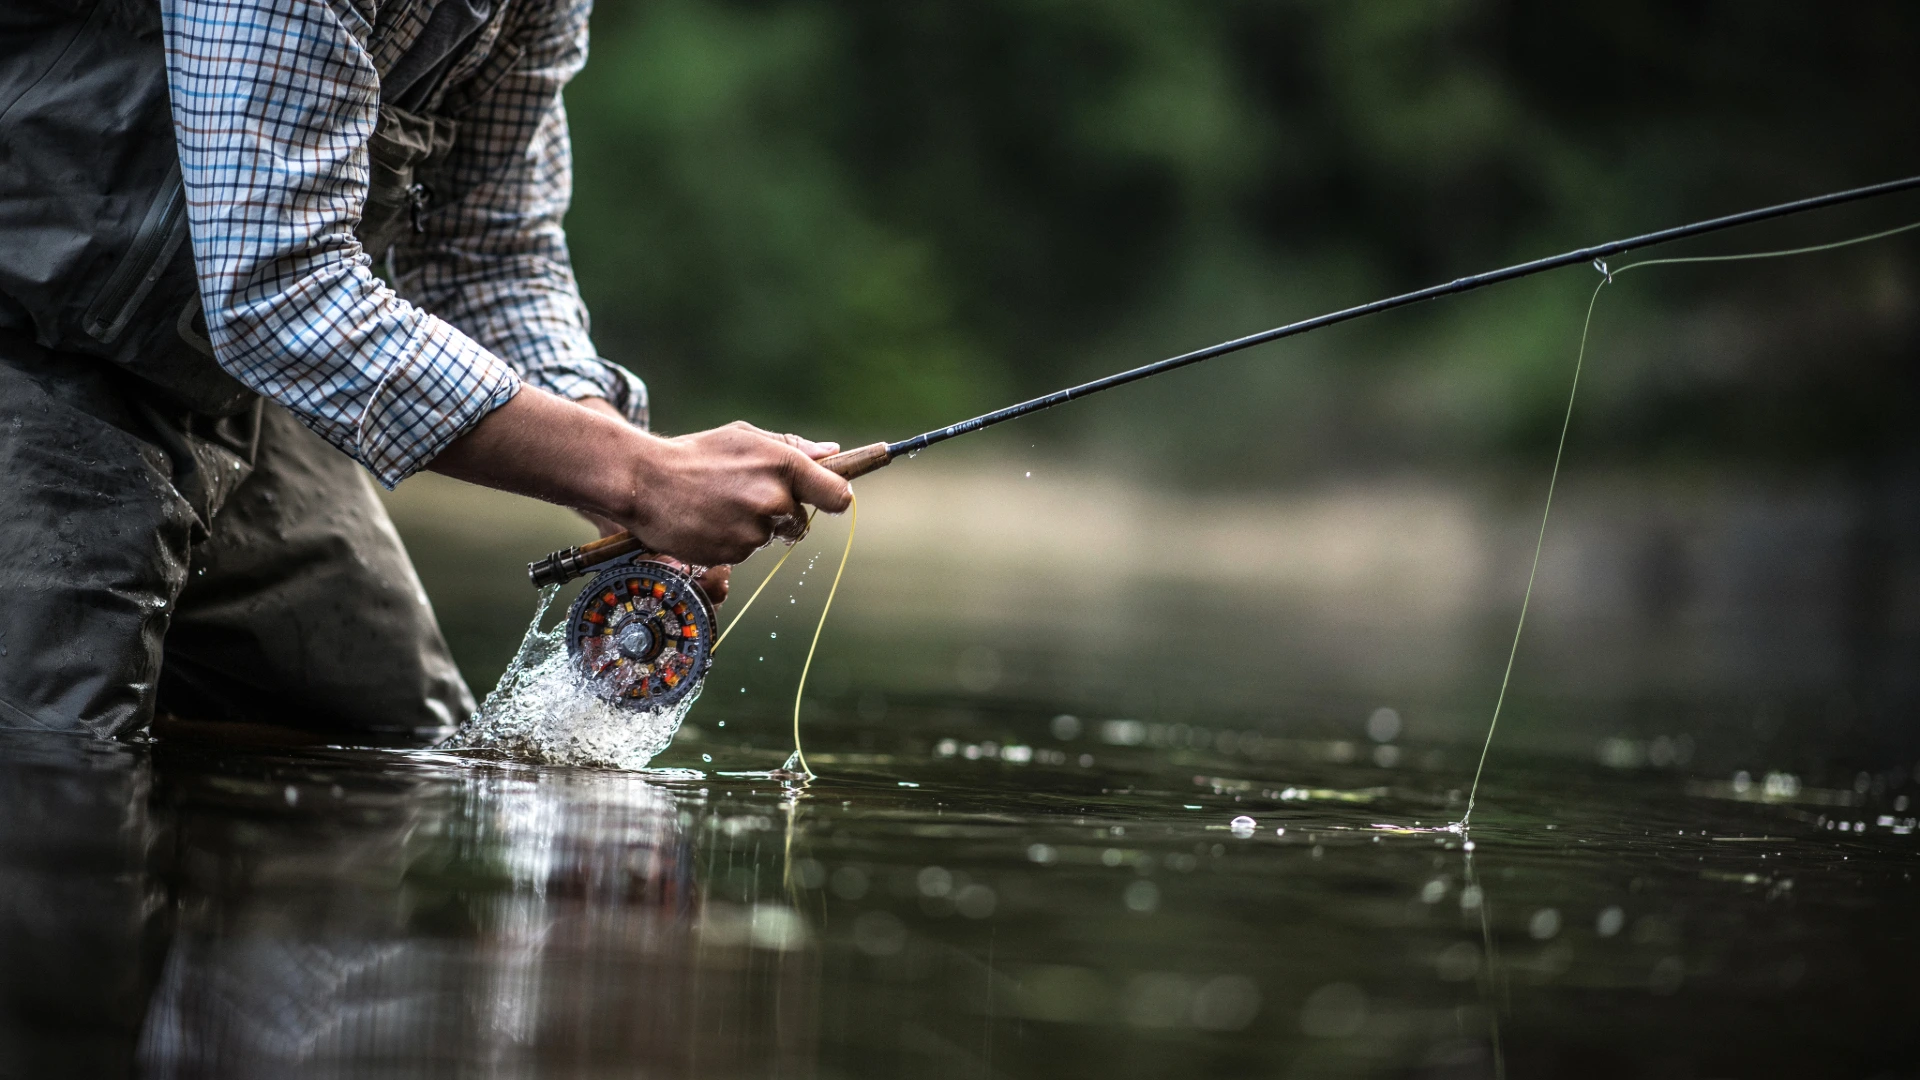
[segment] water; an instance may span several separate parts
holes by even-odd
[[[640,770],[669,745],[699,697],[700,685],[667,708],[645,710],[616,707],[595,694],[578,673],[566,650],[564,626],[541,627],[559,587],[543,587],[533,618],[511,663],[494,690],[487,695],[475,717],[441,745],[443,749],[484,751],[524,763],[591,766],[628,770]]]
[[[946,702],[893,700],[884,726],[824,725],[810,784],[743,774],[778,758],[707,736],[662,760],[715,758],[712,767],[645,773],[517,764],[456,753],[100,744],[48,735],[0,732],[0,880],[6,883],[0,981],[7,1002],[0,1075],[226,1076],[1056,1077],[1896,1076],[1912,1070],[1918,791],[1907,766],[1861,774],[1709,774],[1622,760],[1613,766],[1495,753],[1470,837],[1425,830],[1458,818],[1475,746],[1267,737],[1197,722],[1173,727],[1009,708],[962,731]]]

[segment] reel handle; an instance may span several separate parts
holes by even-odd
[[[563,584],[579,576],[592,566],[633,553],[649,551],[645,543],[627,530],[584,544],[554,552],[543,558],[528,564],[529,580],[534,587]],[[841,452],[819,460],[820,465],[849,480],[881,468],[893,460],[886,442],[876,443]]]

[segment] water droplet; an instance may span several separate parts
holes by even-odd
[[[991,917],[997,905],[997,894],[988,886],[976,882],[964,886],[958,890],[953,899],[956,910],[964,917],[977,920]]]
[[[1596,931],[1602,938],[1609,938],[1615,936],[1624,927],[1625,917],[1623,910],[1617,906],[1609,906],[1600,913],[1596,921]]]
[[[1530,919],[1526,920],[1526,931],[1538,942],[1545,942],[1555,934],[1559,934],[1559,911],[1554,911],[1549,907],[1543,907]]]
[[[1250,837],[1257,825],[1256,820],[1250,816],[1242,815],[1232,819],[1229,827],[1235,836],[1243,838]]]
[[[770,632],[769,637],[772,638],[777,638],[777,632]]]
[[[703,753],[701,756],[703,762],[708,763],[712,763],[712,758],[710,754]]]
[[[1026,478],[1031,478],[1032,472],[1028,470],[1025,474]]]

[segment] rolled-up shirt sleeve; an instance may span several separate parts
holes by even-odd
[[[571,151],[561,90],[586,61],[588,1],[556,0],[536,9],[501,46],[516,58],[497,80],[488,79],[480,94],[453,110],[458,131],[421,232],[403,236],[392,252],[400,292],[450,320],[510,362],[529,383],[572,399],[606,397],[637,425],[647,426],[646,386],[628,370],[600,357],[590,339],[588,315],[576,285],[562,224],[571,196]]]
[[[522,384],[512,366],[455,326],[406,301],[379,280],[355,235],[370,180],[367,143],[378,117],[379,78],[364,45],[371,27],[348,0],[162,0],[169,88],[187,198],[196,270],[216,361],[241,382],[284,407],[391,487],[432,460],[444,447],[514,395]]]

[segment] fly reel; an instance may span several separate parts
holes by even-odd
[[[683,700],[699,685],[710,666],[715,633],[715,615],[711,604],[693,579],[677,567],[636,554],[599,568],[569,609],[565,632],[568,654],[580,676],[598,696],[617,706],[638,709],[662,709]]]

